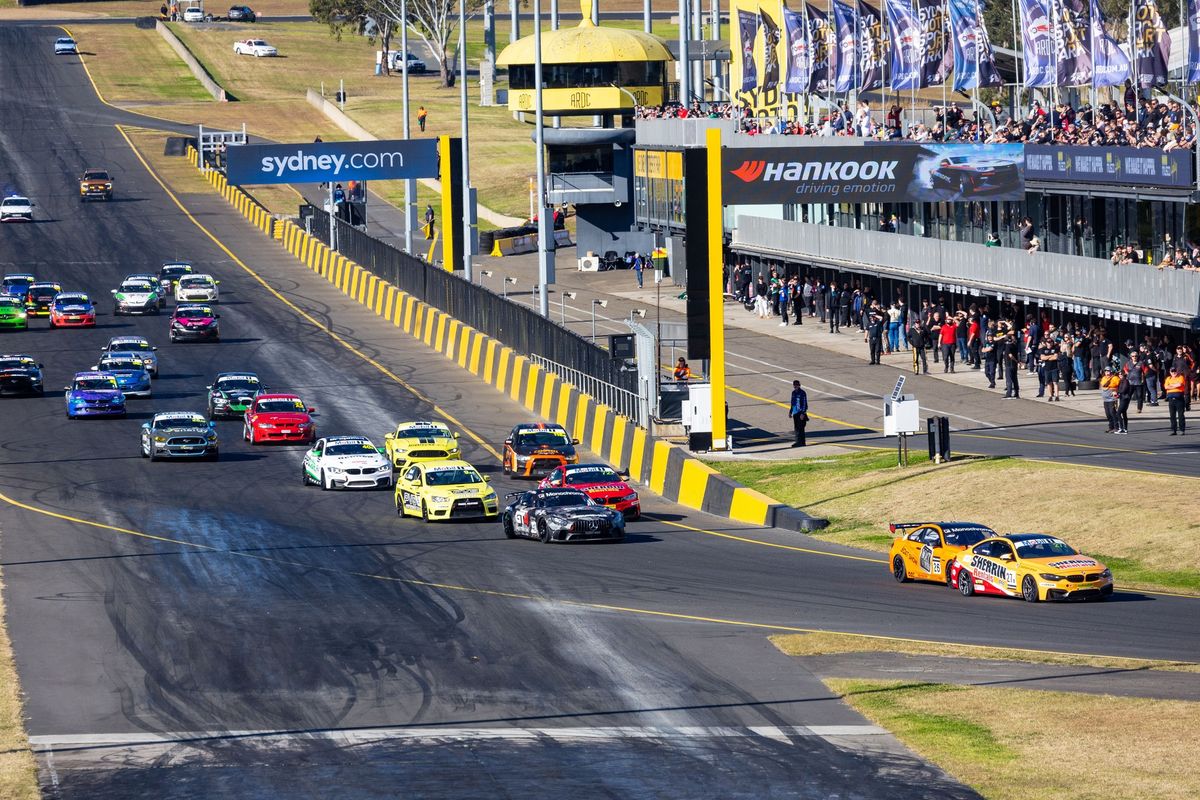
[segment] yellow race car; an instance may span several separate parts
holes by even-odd
[[[903,522],[889,524],[889,530],[896,535],[891,545],[888,561],[894,578],[899,582],[906,582],[910,580],[934,581],[949,584],[949,566],[956,555],[967,548],[997,534],[994,530],[974,522]]]
[[[950,567],[950,579],[962,595],[988,594],[1022,598],[1027,601],[1104,598],[1114,593],[1113,573],[1101,563],[1080,553],[1058,537],[1034,533],[1019,533],[988,538],[956,556]]]
[[[457,433],[453,433],[446,424],[432,421],[400,422],[394,431],[385,435],[384,444],[387,456],[396,471],[400,471],[411,464],[423,461],[461,459],[461,452]]]
[[[438,460],[417,463],[408,467],[396,482],[394,499],[397,514],[403,516],[420,516],[424,521],[455,519],[496,519],[499,515],[499,498],[489,483],[490,479],[481,475],[473,466],[463,460]]]

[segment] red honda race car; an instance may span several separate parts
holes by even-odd
[[[69,327],[94,327],[96,323],[96,315],[95,308],[87,295],[82,293],[60,293],[55,296],[50,308],[49,321],[50,328]]]
[[[622,512],[627,519],[636,519],[640,517],[640,501],[637,493],[627,482],[626,478],[607,465],[601,464],[575,464],[558,467],[539,483],[539,488],[560,487],[568,487],[581,490],[598,503]]]
[[[287,394],[264,394],[257,397],[245,413],[243,435],[244,439],[252,444],[268,442],[287,442],[312,444],[316,439],[316,426],[310,415],[315,413],[316,409],[305,405],[299,396]]]

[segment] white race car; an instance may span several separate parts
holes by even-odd
[[[218,281],[208,274],[191,274],[180,277],[175,285],[175,299],[178,303],[199,302],[216,303],[219,299],[219,291],[217,287]]]
[[[262,39],[248,39],[235,42],[233,48],[235,54],[259,57],[273,57],[278,55],[277,49]]]
[[[33,221],[33,204],[27,197],[16,195],[11,195],[0,201],[0,222],[15,221]]]
[[[318,484],[325,490],[337,488],[390,488],[393,484],[393,468],[386,456],[364,436],[336,436],[319,439],[305,455],[302,462],[302,481],[304,485]]]

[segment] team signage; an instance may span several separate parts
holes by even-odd
[[[236,185],[249,185],[291,183],[333,183],[350,181],[438,177],[438,158],[437,141],[433,139],[402,140],[230,146],[227,151],[227,176],[230,183]]]
[[[1152,186],[1187,189],[1194,187],[1193,153],[1189,150],[1163,152],[1157,149],[1121,147],[1102,148],[1077,146],[1025,145],[1025,176],[1028,181],[1086,183],[1125,186]]]
[[[723,175],[723,202],[728,205],[746,205],[827,202],[935,202],[1020,200],[1025,194],[1021,145],[987,145],[901,144],[888,145],[770,148],[725,148],[722,153]]]

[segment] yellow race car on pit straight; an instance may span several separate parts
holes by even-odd
[[[950,567],[951,579],[962,595],[989,594],[1021,598],[1029,602],[1044,600],[1102,599],[1111,595],[1114,589],[1112,572],[1101,563],[1080,553],[1058,537],[1035,533],[1017,533],[989,538],[956,556]]]
[[[440,460],[417,463],[409,466],[396,481],[394,500],[397,514],[403,516],[419,516],[426,521],[454,519],[496,519],[499,515],[499,501],[496,493],[489,483],[489,478],[483,476],[469,463],[459,460]]]
[[[933,581],[949,584],[949,566],[956,555],[971,546],[998,534],[987,526],[971,522],[903,522],[889,524],[889,530],[896,535],[890,548],[888,562],[894,578],[901,583],[911,580]]]
[[[456,460],[461,458],[461,451],[458,441],[458,434],[451,431],[445,423],[429,421],[415,421],[413,422],[400,422],[394,431],[385,435],[384,442],[387,457],[395,470],[400,471],[411,464],[423,461],[440,460]]]

